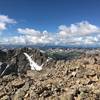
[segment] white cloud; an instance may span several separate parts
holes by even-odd
[[[99,42],[100,38],[100,27],[97,26],[89,23],[90,22],[84,21],[82,21],[82,22],[74,24],[71,24],[69,27],[65,25],[61,25],[60,24],[58,33],[54,33],[54,34],[49,32],[45,30],[42,33],[41,31],[30,28],[18,28],[17,31],[19,34],[19,36],[15,36],[3,39],[6,42],[4,43],[15,44],[29,44],[27,45],[31,44],[36,45],[38,44],[43,45],[47,44],[58,45],[93,45],[100,44]],[[5,26],[4,28],[6,28]]]
[[[7,24],[12,24],[17,22],[13,19],[12,19],[5,15],[0,15],[0,31],[5,30],[7,27],[6,28]]]
[[[100,32],[100,28],[94,25],[93,25],[86,21],[82,21],[82,22],[74,24],[71,24],[69,27],[65,25],[60,25],[59,28],[60,32],[59,33],[60,36],[65,36],[63,37],[70,35],[87,35],[92,33],[96,33]]]
[[[0,23],[0,30],[5,30],[6,28],[6,24],[1,22]]]
[[[65,45],[67,44],[68,45],[72,44],[75,45],[94,45],[98,44],[99,38],[100,40],[100,34],[99,36],[100,32],[100,27],[97,26],[89,23],[88,21],[82,21],[82,22],[74,24],[71,24],[69,27],[65,25],[60,25],[59,28],[58,37],[59,35],[60,43],[61,43]]]
[[[89,36],[84,39],[84,44],[93,44],[97,43],[99,39],[98,38],[97,36],[93,37],[94,36]]]
[[[0,15],[0,22],[5,23],[15,23],[17,22],[13,19],[12,19],[5,15]]]
[[[18,28],[17,31],[22,34],[25,35],[40,36],[42,35],[41,32],[34,29],[27,28],[23,29],[22,28]]]
[[[42,44],[46,45],[44,44],[53,44],[54,43],[54,39],[52,35],[49,35],[51,34],[46,31],[41,32],[37,30],[29,28],[21,29],[23,28],[18,28],[17,30],[19,34],[20,32],[20,36],[15,36],[7,38],[7,42],[10,44],[26,44],[30,45],[34,44],[32,45],[41,44],[42,46]]]

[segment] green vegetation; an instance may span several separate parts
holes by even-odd
[[[67,59],[65,60],[69,59],[78,58],[82,53],[81,52],[73,51],[71,52],[49,52],[47,53],[49,57],[51,57],[55,59]]]

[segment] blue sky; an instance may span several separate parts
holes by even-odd
[[[0,24],[4,23],[3,27],[1,27],[0,34],[0,38],[2,38],[0,41],[1,42],[7,43],[11,43],[15,40],[16,41],[15,44],[43,44],[44,41],[46,45],[47,44],[54,44],[58,45],[60,44],[67,45],[71,44],[72,45],[82,45],[80,44],[89,45],[99,45],[99,41],[100,37],[99,35],[100,17],[100,12],[99,14],[100,8],[100,0],[0,0],[0,16],[5,16],[9,19],[11,19],[14,21],[10,22],[11,21],[7,22],[7,21],[2,22],[2,17],[0,20]],[[21,43],[17,41],[22,41]],[[41,38],[40,40],[37,38]],[[71,41],[71,40],[75,40],[75,41]],[[77,43],[76,42],[76,40],[78,40]],[[74,29],[73,27],[74,24]],[[62,28],[60,27],[63,26]],[[19,36],[20,38],[17,37]],[[59,44],[58,42],[59,39]],[[30,35],[31,33],[31,37]]]

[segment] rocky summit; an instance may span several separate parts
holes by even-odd
[[[18,74],[26,73],[27,70],[30,69],[29,63],[27,59],[24,54],[24,52],[28,53],[32,58],[34,61],[40,65],[44,62],[45,62],[46,58],[47,60],[47,55],[43,53],[41,53],[39,49],[25,48],[20,48],[18,49],[4,50],[0,50],[0,67],[1,65],[0,70],[0,72],[1,76],[6,75],[11,73]],[[9,66],[8,67],[8,68],[5,67]]]
[[[39,71],[33,70],[30,69],[30,65],[29,62],[23,53],[25,52],[30,55],[33,60],[39,65],[41,65],[47,60],[48,56],[45,52],[41,52],[41,50],[32,48],[17,48],[19,49],[1,50],[0,51],[0,100],[100,100],[100,51],[98,52],[93,53],[85,51],[78,57],[74,58],[75,59],[57,60],[54,59],[44,64],[43,68]]]

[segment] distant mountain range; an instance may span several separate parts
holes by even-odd
[[[96,48],[100,48],[100,46],[96,45],[65,45],[67,46],[63,45],[65,46],[59,45],[12,45],[0,44],[0,47],[1,49],[4,48],[2,49],[7,48],[7,49],[16,48],[28,47],[35,48],[39,48],[45,50],[43,49],[56,48],[91,48],[89,49]]]

